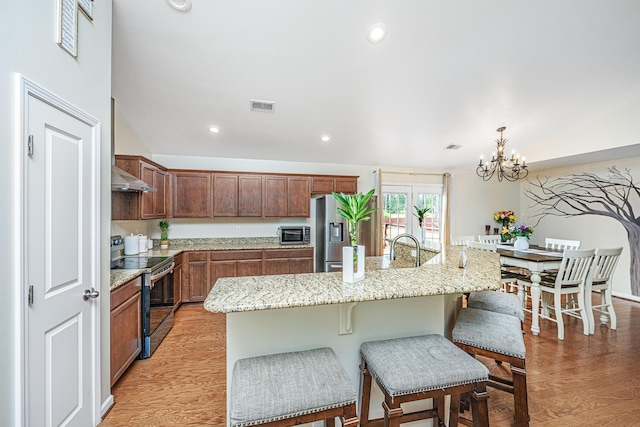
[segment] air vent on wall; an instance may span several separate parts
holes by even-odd
[[[445,149],[450,150],[456,150],[462,147],[461,145],[452,144],[445,147]]]
[[[250,108],[252,111],[273,112],[275,111],[275,102],[270,101],[250,100]]]

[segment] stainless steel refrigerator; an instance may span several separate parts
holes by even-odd
[[[347,220],[338,214],[337,209],[339,205],[333,196],[328,195],[316,199],[315,243],[316,249],[316,272],[342,271],[342,247],[350,245]],[[376,255],[376,224],[377,212],[371,215],[371,220],[360,222],[358,228],[358,243],[365,246],[366,256]],[[377,201],[377,196],[373,196],[369,202],[369,207],[376,207]]]

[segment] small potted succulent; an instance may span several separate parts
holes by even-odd
[[[160,248],[163,249],[167,249],[169,245],[168,236],[168,230],[170,226],[169,222],[165,220],[163,220],[159,222],[159,226],[161,230],[160,243]]]

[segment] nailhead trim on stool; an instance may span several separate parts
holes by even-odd
[[[344,427],[352,427],[360,424],[356,414],[356,392],[344,369],[339,362],[333,350],[329,348],[321,348],[311,350],[262,356],[239,360],[234,364],[230,395],[230,427],[242,427],[258,425],[283,426],[290,426],[320,420],[328,420],[327,425],[334,425],[334,417],[339,416]]]
[[[490,375],[488,385],[495,388],[514,394],[515,419],[517,427],[528,426],[529,422],[527,397],[525,360],[526,350],[521,329],[521,323],[517,317],[473,308],[460,309],[452,334],[453,342],[469,354],[488,357],[498,361],[509,363],[511,371],[511,380]]]
[[[444,405],[444,396],[451,395],[450,425],[457,425],[460,393],[471,392],[472,396],[473,418],[474,426],[488,426],[488,418],[486,385],[489,372],[484,365],[468,355],[442,336],[436,334],[369,342],[361,344],[361,426],[365,427],[372,423],[379,426],[381,420],[368,420],[372,376],[386,397],[383,405],[385,416],[385,426],[394,427],[401,423],[428,418],[436,418],[441,422],[445,422]],[[400,403],[434,398],[434,409],[405,414]]]

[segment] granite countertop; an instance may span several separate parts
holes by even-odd
[[[393,265],[387,258],[366,260],[370,271],[366,271],[365,279],[356,283],[343,283],[341,272],[226,278],[218,279],[205,301],[204,306],[207,311],[225,313],[332,304],[462,293],[486,290],[497,290],[500,286],[500,266],[498,254],[484,251],[469,251],[465,268],[459,268],[461,246],[450,246],[418,267],[400,268],[385,268]]]
[[[155,246],[153,250],[133,256],[175,256],[186,251],[234,250],[241,250],[282,249],[314,248],[310,245],[280,245],[278,238],[270,237],[256,237],[252,238],[209,238],[187,239],[171,239],[169,249],[160,249],[158,241],[154,241]],[[110,291],[149,271],[149,269],[140,269],[138,270],[111,270],[110,275]]]

